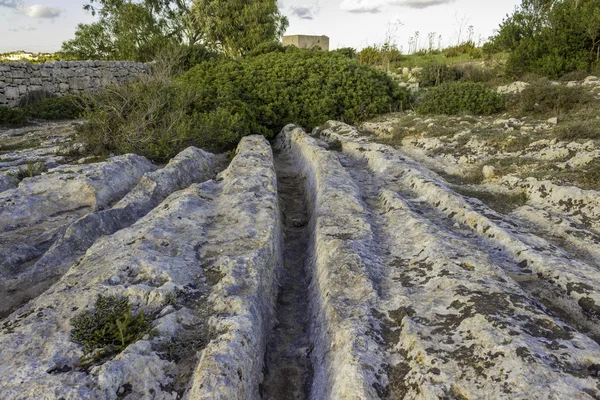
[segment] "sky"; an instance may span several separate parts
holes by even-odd
[[[286,34],[326,35],[330,37],[330,48],[351,47],[358,49],[371,45],[381,45],[387,40],[396,44],[405,52],[409,51],[409,40],[418,36],[418,48],[429,47],[429,35],[433,38],[432,42],[435,48],[440,44],[444,47],[469,39],[469,27],[473,26],[471,38],[476,42],[490,36],[505,16],[520,4],[520,0],[307,0],[279,0],[280,11],[288,17],[290,23]],[[35,52],[52,52],[60,49],[62,42],[73,37],[78,23],[90,23],[95,19],[81,7],[88,2],[84,0],[0,0],[0,52],[20,50]]]

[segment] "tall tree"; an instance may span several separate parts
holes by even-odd
[[[276,0],[196,0],[192,8],[193,15],[204,35],[207,44],[214,47],[230,57],[236,58],[241,56],[261,43],[280,39],[287,28],[288,22],[286,17],[281,15],[278,9]]]
[[[80,24],[75,34],[75,38],[63,43],[63,50],[73,54],[80,58],[92,58],[123,59],[139,61],[148,61],[163,47],[175,44],[185,44],[192,45],[198,43],[203,36],[194,21],[190,12],[191,2],[186,0],[90,0],[83,8],[99,18],[97,22],[90,24]]]

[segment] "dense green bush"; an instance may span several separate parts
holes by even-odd
[[[423,67],[421,71],[419,72],[418,77],[420,84],[425,87],[438,86],[444,83],[453,81],[457,79],[457,75],[455,70],[449,67],[443,63],[439,63],[434,61],[430,63]]]
[[[132,307],[126,297],[110,296],[99,295],[95,302],[93,311],[85,310],[74,316],[72,320],[71,341],[84,346],[83,350],[87,357],[80,359],[80,365],[85,366],[100,360],[105,357],[122,351],[130,344],[142,338],[149,330],[150,324],[142,310],[137,315],[132,314]]]
[[[462,65],[458,65],[451,68],[454,70],[456,78],[459,80],[472,82],[485,83],[489,82],[496,77],[495,73],[490,69],[485,68],[470,64],[466,64]]]
[[[83,106],[79,97],[73,96],[64,96],[62,97],[48,97],[41,100],[30,103],[24,108],[24,110],[30,118],[49,120],[71,119],[75,119],[79,117],[83,110]]]
[[[145,81],[119,88],[113,88],[98,95],[86,115],[89,122],[82,127],[82,138],[98,151],[109,151],[117,153],[136,152],[158,161],[164,161],[186,146],[193,145],[216,151],[223,151],[233,148],[243,135],[262,134],[271,139],[286,123],[297,123],[309,130],[331,118],[350,123],[355,123],[382,113],[398,110],[410,105],[411,99],[407,91],[400,87],[385,73],[360,64],[340,53],[298,49],[293,46],[281,51],[276,49],[237,60],[222,58],[203,62],[172,82],[164,79]]]
[[[21,109],[12,108],[0,106],[0,125],[13,126],[24,125],[27,121],[27,116],[25,112]]]
[[[19,99],[17,106],[21,108],[28,106],[30,104],[43,100],[50,98],[55,98],[56,95],[44,89],[36,90],[29,91],[22,95]]]
[[[528,86],[518,95],[513,98],[511,108],[523,113],[556,114],[566,112],[591,101],[591,95],[581,86],[568,87],[560,84],[553,84],[545,79],[539,79]]]
[[[466,82],[450,82],[431,89],[425,94],[422,100],[417,106],[416,111],[422,114],[438,114],[455,115],[461,113],[466,113],[478,115],[487,115],[499,112],[504,108],[505,102],[503,97],[480,83]]]

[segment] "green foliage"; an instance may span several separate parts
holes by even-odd
[[[588,103],[592,100],[590,95],[581,86],[569,87],[562,85],[551,84],[548,80],[541,79],[532,83],[513,99],[512,108],[521,113],[554,114],[564,113],[584,104]]]
[[[184,147],[188,129],[192,128],[189,121],[192,110],[192,104],[196,97],[191,91],[161,79],[154,78],[118,87],[108,87],[96,94],[88,96],[87,101],[89,105],[84,114],[87,123],[77,128],[80,138],[88,144],[91,152],[98,154],[113,152],[122,154],[132,152],[145,156],[157,161],[166,161]]]
[[[45,90],[41,89],[39,90],[35,90],[27,92],[22,96],[20,98],[17,104],[21,108],[35,102],[49,98],[53,98],[57,95]]]
[[[1,106],[0,107],[0,125],[15,126],[24,125],[27,121],[27,114],[21,109],[17,109]]]
[[[262,43],[270,41],[278,41],[288,27],[288,19],[280,14],[276,0],[255,0],[250,2],[246,0],[197,0],[193,2],[192,14],[204,35],[206,43],[222,52],[229,57],[236,58],[244,55]]]
[[[271,41],[265,42],[260,44],[246,54],[246,56],[251,57],[257,56],[268,53],[273,52],[285,52],[284,46],[280,42]]]
[[[62,97],[49,97],[36,101],[32,102],[25,107],[25,111],[30,118],[49,120],[74,119],[79,118],[84,109],[80,98],[75,96],[64,96]]]
[[[359,56],[360,63],[363,64],[373,66],[381,64],[381,56],[380,52],[378,48],[374,46],[367,46],[360,51]]]
[[[140,339],[149,332],[150,323],[142,310],[135,316],[132,312],[132,307],[126,297],[97,295],[93,311],[87,310],[78,313],[72,320],[71,341],[84,346],[83,350],[87,357],[83,357],[79,362],[82,367],[99,361],[106,356],[121,352],[130,344]]]
[[[96,152],[112,152],[117,153],[134,152],[158,161],[165,161],[187,146],[193,145],[214,151],[225,151],[236,146],[242,136],[259,133],[270,139],[288,123],[297,123],[309,130],[331,119],[336,119],[349,123],[365,120],[378,114],[410,107],[411,98],[407,91],[396,84],[384,72],[364,66],[342,54],[289,47],[284,51],[272,51],[239,60],[220,58],[204,61],[174,81],[150,76],[147,80],[126,86],[107,89],[92,98],[86,115],[87,123],[81,127],[81,138]]]
[[[309,130],[331,118],[351,123],[366,119],[380,113],[392,111],[410,102],[407,92],[397,86],[385,73],[361,65],[343,55],[315,50],[304,50],[291,47],[284,53],[274,52],[240,61],[220,61],[203,63],[185,74],[181,81],[193,88],[201,100],[194,105],[197,112],[208,112],[233,100],[241,101],[248,105],[249,115],[260,129],[249,133],[264,133],[264,127],[273,134],[278,132],[286,123],[297,122]]]
[[[563,82],[576,81],[582,81],[591,74],[586,71],[578,70],[577,70],[565,74],[558,79]]]
[[[355,48],[347,47],[343,47],[345,48],[339,48],[333,51],[341,54],[351,59],[357,59],[359,56],[359,54]]]
[[[362,49],[358,56],[360,64],[362,64],[379,67],[386,71],[390,71],[395,69],[398,67],[398,63],[402,60],[402,56],[401,52],[395,44],[386,43],[381,46],[369,46]]]
[[[568,72],[579,70],[591,71],[600,61],[600,3],[595,0],[556,0],[523,0],[522,5],[510,16],[505,19],[489,47],[498,50],[511,51],[506,66],[506,73],[512,76],[519,76],[528,72],[533,72],[552,78],[556,78]]]
[[[452,82],[430,89],[424,96],[421,102],[416,107],[417,112],[423,114],[438,114],[455,115],[461,113],[466,113],[478,115],[487,115],[499,112],[504,108],[505,102],[503,97],[480,83],[466,82]]]
[[[455,70],[456,78],[459,80],[472,82],[485,83],[489,82],[496,77],[494,72],[490,69],[477,66],[469,64],[463,65],[457,65],[453,67],[454,72]]]
[[[149,61],[162,49],[167,46],[180,45],[193,45],[200,42],[203,36],[191,16],[188,2],[183,0],[144,0],[140,1],[126,0],[90,0],[83,8],[100,17],[98,21],[90,24],[79,24],[74,38],[63,43],[62,50],[80,59],[114,59],[140,61],[144,62]]]
[[[463,54],[468,55],[470,58],[475,59],[481,58],[483,55],[481,49],[477,48],[473,41],[466,41],[456,46],[452,46],[447,48],[443,50],[444,55],[449,58],[457,57]]]
[[[19,181],[24,179],[29,178],[40,175],[47,170],[45,164],[42,162],[28,162],[25,168],[19,167],[17,174],[16,172],[16,177]]]
[[[421,85],[425,87],[438,86],[444,83],[449,82],[456,80],[456,71],[450,68],[445,64],[436,62],[432,62],[424,67],[419,73],[418,78]]]

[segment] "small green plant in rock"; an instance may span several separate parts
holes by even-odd
[[[122,351],[129,345],[140,339],[149,332],[150,323],[143,311],[133,315],[131,306],[127,297],[98,295],[93,311],[87,310],[81,312],[72,319],[71,341],[84,346],[83,350],[86,355],[80,359],[80,366],[85,367],[95,363],[107,357],[117,354]]]
[[[16,178],[17,177],[18,180],[22,180],[26,178],[29,178],[40,175],[46,171],[46,165],[42,162],[28,162],[25,168],[19,168]]]

